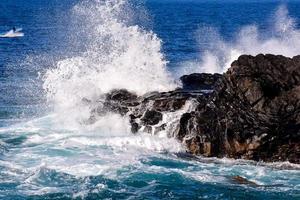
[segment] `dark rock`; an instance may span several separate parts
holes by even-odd
[[[154,110],[148,110],[143,114],[145,115],[141,118],[141,122],[142,121],[144,125],[155,125],[159,123],[162,119],[163,115],[159,112]]]
[[[181,109],[185,104],[187,100],[192,98],[196,98],[200,96],[205,95],[206,94],[200,91],[189,91],[178,89],[178,90],[167,92],[158,93],[154,93],[151,95],[147,95],[143,97],[143,104],[151,104],[151,107],[156,110],[162,112],[166,111],[171,112]]]
[[[121,90],[113,90],[109,93],[106,96],[104,103],[98,109],[98,113],[109,112],[114,112],[122,114],[120,115],[124,115],[129,112],[130,107],[133,107],[139,105],[139,103],[138,96],[135,94],[128,91],[124,89],[119,89]]]
[[[233,62],[232,66],[224,76],[223,80],[217,84],[214,92],[206,103],[198,106],[197,111],[191,115],[190,119],[181,121],[178,132],[178,138],[182,139],[183,134],[188,139],[184,140],[191,153],[200,154],[210,156],[239,158],[269,161],[288,161],[300,163],[300,122],[299,114],[300,92],[299,88],[300,68],[300,61],[298,56],[292,59],[281,56],[267,55],[259,55],[255,57],[251,56],[241,56],[237,61]]]
[[[113,90],[109,93],[107,94],[106,99],[106,100],[122,102],[129,102],[136,101],[137,99],[137,95],[130,92],[125,89],[121,89],[119,90]]]
[[[255,187],[259,186],[258,184],[252,181],[250,181],[247,179],[240,176],[234,176],[230,179],[235,183],[245,185],[255,186]]]
[[[134,122],[132,122],[131,125],[131,132],[133,133],[137,133],[140,127],[138,123]]]
[[[194,74],[186,75],[183,76],[179,79],[181,80],[183,85],[183,89],[194,90],[213,90],[215,85],[222,77],[222,75],[220,74],[216,74],[198,73],[192,73]]]
[[[214,74],[192,74],[181,77],[183,88],[168,92],[152,92],[140,97],[126,90],[114,90],[105,96],[107,97],[96,112],[115,112],[129,116],[133,134],[142,131],[154,134],[163,130],[168,131],[170,136],[174,136],[185,144],[189,152],[196,155],[250,159],[258,161],[288,161],[300,164],[300,56],[289,58],[283,56],[267,55],[260,55],[254,56],[243,55],[233,62],[231,67],[224,75]],[[166,113],[170,115],[174,114],[175,119],[162,125],[158,125]],[[188,101],[193,103],[191,108],[184,113],[176,112],[184,107]],[[213,90],[208,93],[202,90]]]

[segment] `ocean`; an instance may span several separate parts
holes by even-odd
[[[185,154],[186,148],[174,138],[170,138],[166,130],[154,135],[145,133],[131,134],[128,119],[113,113],[102,115],[95,124],[85,123],[96,105],[86,103],[83,99],[89,99],[96,103],[106,93],[116,88],[125,88],[140,95],[153,91],[168,91],[180,86],[178,79],[182,75],[196,72],[223,73],[230,67],[230,63],[242,54],[273,53],[291,57],[300,54],[300,1],[295,0],[150,0],[8,0],[0,2],[0,33],[4,34],[14,27],[21,28],[25,36],[13,38],[0,37],[0,199],[290,199],[300,199],[300,165],[284,162],[267,163],[225,158],[215,158],[193,157]],[[241,176],[258,185],[240,184],[234,181],[234,176]],[[176,118],[175,114],[168,119]]]

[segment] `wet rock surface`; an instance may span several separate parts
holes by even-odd
[[[196,155],[250,159],[258,161],[289,161],[295,163],[300,163],[300,56],[289,58],[283,56],[267,55],[261,55],[254,56],[243,55],[233,62],[230,69],[224,74],[193,74],[180,77],[184,88],[162,93],[154,92],[140,96],[125,90],[115,90],[108,94],[100,110],[108,110],[128,116],[131,124],[133,133],[140,131],[148,132],[154,134],[160,131],[167,131],[169,135],[175,137],[186,145],[188,152]],[[171,122],[164,120],[164,116],[171,115],[174,113],[174,118]],[[189,109],[185,108],[188,102],[193,102]]]
[[[218,81],[222,78],[222,76],[221,74],[217,74],[199,73],[192,73],[194,74],[186,75],[183,76],[179,79],[181,80],[183,89],[188,90],[211,90],[215,89],[214,87]]]

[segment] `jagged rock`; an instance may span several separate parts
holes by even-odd
[[[113,112],[120,113],[118,114],[124,115],[127,113],[128,113],[130,107],[133,107],[139,105],[139,100],[137,95],[128,91],[125,89],[122,89],[118,90],[113,90],[109,93],[106,96],[104,103],[98,109],[98,113],[108,112],[108,111]]]
[[[205,95],[203,92],[199,91],[194,91],[192,92],[180,89],[178,89],[174,91],[158,93],[156,92],[151,95],[145,95],[143,98],[143,104],[151,105],[151,109],[152,108],[158,111],[162,112],[166,111],[171,112],[181,109],[185,104],[187,100],[192,98],[196,98],[200,96]]]
[[[266,55],[261,54],[255,57],[251,56],[241,56],[237,61],[233,62],[232,66],[224,76],[222,81],[218,85],[206,104],[199,106],[189,119],[181,121],[178,131],[178,138],[181,139],[183,134],[188,140],[183,139],[192,153],[206,155],[210,156],[240,158],[269,161],[283,161],[287,160],[298,163],[300,162],[300,126],[299,113],[300,109],[299,105],[300,101],[299,85],[300,81],[300,61],[299,56],[291,59],[282,56]],[[185,115],[181,117],[184,119]]]
[[[142,121],[144,125],[155,125],[159,123],[162,119],[163,115],[159,112],[154,110],[147,110],[144,114],[142,118],[141,117],[141,121]]]
[[[183,89],[192,90],[213,90],[216,84],[222,77],[222,75],[221,74],[217,74],[199,73],[192,73],[194,74],[186,75],[183,76],[179,79],[181,80],[183,85]]]
[[[267,55],[260,55],[254,56],[243,55],[233,62],[231,67],[224,75],[214,74],[192,74],[181,77],[183,88],[168,92],[152,92],[139,97],[126,90],[114,90],[107,95],[98,112],[107,110],[129,116],[133,134],[142,131],[154,134],[163,130],[170,131],[169,135],[175,137],[186,145],[188,152],[196,155],[237,158],[267,161],[288,161],[300,164],[300,56],[289,58],[283,56]],[[193,107],[184,113],[179,112],[189,100],[195,102]],[[165,114],[171,115],[178,116],[165,124],[160,124]]]
[[[125,102],[132,102],[137,100],[138,96],[135,94],[130,92],[125,89],[121,89],[119,90],[113,90],[109,93],[106,96],[106,100],[112,101],[116,101],[124,103]]]

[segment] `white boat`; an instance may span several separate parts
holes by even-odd
[[[16,29],[15,31],[13,30],[11,30],[5,33],[0,35],[1,38],[8,38],[23,37],[24,35],[24,33],[20,32],[23,30],[20,28]]]

